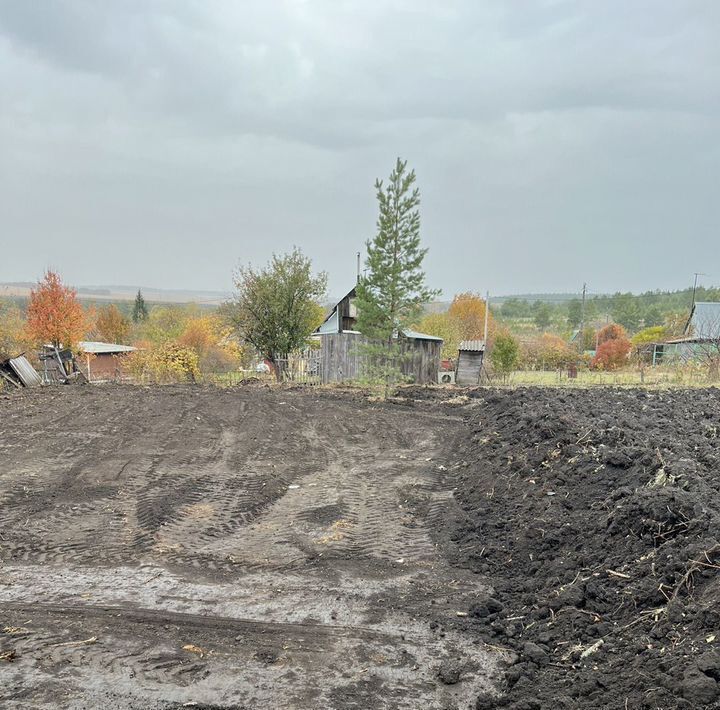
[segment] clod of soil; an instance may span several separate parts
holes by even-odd
[[[456,662],[450,661],[446,661],[438,668],[438,677],[443,684],[448,685],[453,685],[460,682],[461,678],[462,670],[461,666]]]

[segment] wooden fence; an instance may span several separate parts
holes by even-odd
[[[323,383],[353,381],[362,377],[366,356],[362,354],[362,346],[369,342],[359,333],[344,332],[323,335],[321,353],[321,375]],[[442,346],[442,341],[403,338],[399,341],[402,347],[402,355],[399,359],[398,367],[407,378],[418,384],[427,384],[437,382]]]

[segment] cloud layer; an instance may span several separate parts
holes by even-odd
[[[264,262],[271,253],[297,244],[331,275],[332,292],[339,293],[354,276],[354,254],[375,229],[374,178],[387,174],[398,154],[415,166],[423,199],[423,237],[430,250],[427,267],[430,282],[446,291],[489,288],[494,292],[576,290],[585,280],[598,290],[683,287],[696,269],[720,276],[716,244],[720,211],[715,193],[720,176],[720,5],[712,1],[641,0],[594,3],[565,0],[498,2],[401,0],[373,3],[345,0],[133,0],[99,3],[88,0],[46,0],[40,4],[0,0],[0,241],[13,243],[13,259],[0,261],[0,281],[34,278],[51,264],[76,283],[139,283],[164,287],[229,289],[232,268],[238,259]]]

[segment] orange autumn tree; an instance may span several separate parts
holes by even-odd
[[[465,292],[455,296],[448,310],[449,317],[458,324],[461,340],[483,339],[484,334],[485,307],[486,308],[485,300],[478,295],[470,292]],[[494,333],[495,327],[494,319],[490,313],[488,320],[489,338]]]
[[[78,301],[76,290],[64,285],[59,275],[55,272],[48,270],[36,288],[31,291],[27,314],[27,331],[30,338],[38,344],[50,343],[56,346],[73,347],[82,339],[85,329],[85,319],[82,307]]]
[[[627,332],[622,325],[615,323],[610,323],[598,331],[597,336],[597,344],[599,346],[608,341],[615,340],[627,340]]]
[[[616,370],[628,364],[628,360],[632,347],[631,342],[626,338],[614,338],[605,341],[600,344],[590,364],[591,369],[606,370]]]

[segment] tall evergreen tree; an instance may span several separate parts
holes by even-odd
[[[366,276],[361,279],[357,288],[358,330],[371,340],[384,342],[388,347],[392,346],[393,338],[419,316],[423,306],[440,292],[426,288],[422,262],[428,250],[420,247],[419,189],[414,186],[416,178],[414,170],[407,171],[407,162],[398,158],[385,188],[382,180],[376,180],[375,186],[379,208],[376,237],[367,243]]]
[[[132,314],[132,319],[135,324],[148,319],[148,311],[140,289],[139,288],[135,299]]]

